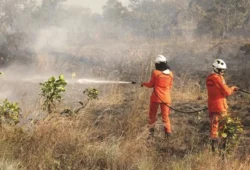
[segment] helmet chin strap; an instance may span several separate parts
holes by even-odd
[[[215,73],[222,75],[220,74],[225,72],[223,72],[223,69],[219,69],[214,67],[213,69]]]
[[[213,68],[214,72],[218,74],[219,74],[219,72],[217,68]]]

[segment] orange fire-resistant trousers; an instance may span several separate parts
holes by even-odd
[[[153,128],[157,119],[157,110],[159,105],[160,105],[162,117],[162,121],[164,122],[165,130],[166,133],[171,133],[171,127],[170,120],[169,116],[170,112],[169,106],[168,108],[165,104],[161,103],[153,102],[151,100],[150,104],[149,119],[149,125],[152,129]]]
[[[210,121],[210,135],[211,139],[215,139],[218,138],[218,133],[220,126],[219,121],[228,114],[227,113],[227,112],[211,112],[209,113]]]

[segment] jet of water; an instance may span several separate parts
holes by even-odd
[[[77,83],[84,84],[89,84],[93,83],[98,84],[132,84],[130,83],[135,84],[135,82],[121,81],[108,81],[102,80],[88,79],[79,79],[78,78]]]
[[[67,83],[72,84],[73,82],[73,84],[77,83],[82,84],[136,84],[136,82],[122,81],[113,81],[105,80],[89,79],[84,78],[82,79],[76,79],[78,80],[70,79],[66,80]],[[36,77],[24,78],[23,78],[19,80],[18,81],[33,83],[39,83],[47,80],[47,78],[43,76],[34,76]],[[16,79],[5,79],[3,80],[7,82],[10,81],[16,81],[18,80]]]

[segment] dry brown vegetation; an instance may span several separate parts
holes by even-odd
[[[185,114],[172,111],[171,116],[173,134],[170,139],[164,140],[160,114],[156,127],[156,138],[148,139],[147,119],[149,99],[151,90],[142,88],[138,85],[126,84],[122,85],[114,84],[103,85],[91,84],[86,85],[69,83],[66,91],[61,102],[56,104],[56,111],[49,115],[41,109],[42,101],[39,95],[39,82],[47,80],[49,77],[64,74],[66,80],[72,80],[71,76],[74,71],[78,78],[96,78],[108,80],[134,81],[138,82],[147,81],[154,67],[153,61],[156,55],[162,54],[170,57],[170,66],[174,73],[174,87],[172,91],[173,107],[183,111],[200,109],[206,106],[205,78],[211,71],[211,64],[215,58],[221,58],[225,60],[229,68],[226,75],[228,85],[236,85],[245,90],[250,90],[250,68],[249,64],[250,48],[249,44],[250,4],[248,0],[213,1],[203,0],[130,0],[129,6],[124,6],[117,0],[106,0],[102,14],[94,13],[90,9],[80,6],[74,7],[64,5],[65,0],[43,0],[39,2],[35,0],[0,0],[0,72],[5,72],[0,77],[0,100],[6,98],[17,101],[20,105],[22,117],[20,123],[15,126],[0,124],[0,170],[10,170],[19,169],[23,170],[72,169],[135,169],[148,170],[152,169],[189,170],[250,170],[250,96],[239,92],[229,98],[230,110],[233,116],[239,116],[243,122],[245,131],[234,151],[223,160],[219,154],[210,152],[208,112]],[[74,109],[79,107],[79,101],[87,100],[82,93],[87,87],[93,87],[100,90],[99,100],[92,101],[77,114],[69,116],[60,113],[66,109]]]
[[[248,128],[249,128],[249,111],[249,96],[238,94],[228,99],[233,113],[244,118],[245,127],[246,131],[235,150],[224,161],[219,154],[210,152],[209,133],[209,123],[208,114],[205,112],[200,115],[196,114],[185,114],[172,112],[171,117],[173,129],[173,134],[170,139],[164,139],[160,114],[156,127],[156,137],[148,140],[147,118],[150,90],[142,88],[138,85],[88,85],[97,87],[101,93],[99,101],[93,101],[83,110],[79,114],[68,117],[63,116],[58,113],[66,107],[75,107],[74,103],[83,98],[81,92],[83,85],[69,85],[62,103],[58,105],[56,112],[43,118],[32,117],[33,121],[29,120],[29,114],[39,115],[43,113],[39,107],[39,99],[31,100],[29,96],[23,96],[23,115],[27,120],[21,125],[14,127],[3,125],[0,131],[0,169],[26,169],[30,170],[39,169],[78,169],[128,169],[153,170],[158,169],[181,170],[250,170],[250,148]],[[175,82],[172,94],[174,107],[185,111],[191,109],[196,110],[206,106],[206,93],[204,85],[205,77],[210,71],[210,64],[219,49],[211,50],[215,43],[195,42],[191,43],[175,40],[173,41],[156,43],[150,42],[132,48],[128,51],[122,51],[123,55],[128,55],[125,62],[121,62],[120,65],[112,66],[116,72],[109,73],[109,67],[100,67],[101,75],[111,79],[145,81],[150,78],[150,73],[153,68],[151,61],[157,53],[168,54],[172,59],[170,63],[175,73]],[[238,46],[224,43],[225,48],[233,46],[236,50]],[[108,65],[110,61],[104,59],[104,65]],[[228,77],[229,83],[236,82]],[[237,58],[232,61],[237,63]],[[226,59],[228,54],[224,54]]]

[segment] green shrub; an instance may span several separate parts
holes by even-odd
[[[97,89],[93,88],[86,88],[88,89],[84,89],[86,90],[82,92],[88,96],[88,100],[98,99],[99,91]]]
[[[69,109],[65,109],[60,113],[62,114],[69,115],[73,115],[71,114],[77,113],[81,110],[85,108],[89,102],[89,101],[98,99],[99,91],[97,89],[93,88],[88,88],[84,90],[83,93],[83,94],[87,95],[88,98],[83,102],[81,101],[79,101],[79,103],[81,106],[77,109],[76,109],[73,111]]]
[[[21,109],[20,108],[16,102],[11,102],[7,100],[9,99],[6,99],[1,103],[0,108],[0,119],[1,117],[0,123],[0,125],[2,121],[7,122],[9,124],[15,124],[19,123],[20,113]]]
[[[48,79],[49,80],[43,83],[40,83],[41,87],[41,92],[42,90],[41,96],[45,99],[43,103],[43,109],[48,111],[48,113],[51,113],[52,111],[52,107],[55,108],[55,101],[56,101],[60,102],[62,98],[62,92],[66,92],[65,87],[67,84],[65,80],[63,75],[60,75],[58,79],[56,79],[53,75],[52,77]]]
[[[219,137],[220,135],[225,142],[226,140],[226,150],[229,151],[234,149],[238,142],[240,138],[240,136],[243,132],[243,126],[240,119],[238,117],[234,118],[233,118],[229,116],[225,116],[220,122]]]

